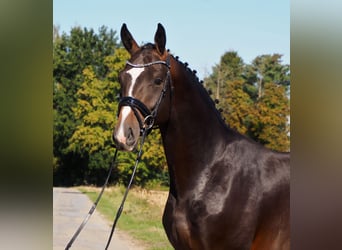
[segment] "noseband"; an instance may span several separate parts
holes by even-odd
[[[154,61],[149,63],[143,64],[134,64],[128,61],[127,60],[126,64],[135,68],[141,68],[148,67],[153,65],[160,64],[164,65],[168,68],[167,73],[161,93],[153,109],[151,110],[143,103],[139,100],[135,98],[129,96],[121,98],[119,102],[118,109],[118,114],[123,106],[129,106],[133,111],[139,123],[141,136],[145,132],[149,133],[153,127],[158,110],[162,100],[167,90],[167,87],[171,80],[170,69],[170,58],[169,55],[165,61]],[[139,113],[143,116],[143,120],[140,118]]]

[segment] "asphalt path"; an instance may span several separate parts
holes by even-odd
[[[67,244],[73,235],[88,213],[93,203],[92,203],[88,197],[77,190],[73,188],[53,188],[53,250],[64,250]],[[85,250],[104,250],[111,230],[111,223],[106,220],[96,209],[86,225],[76,239],[70,249]],[[115,231],[110,245],[108,249],[111,250],[143,250],[144,248],[138,243],[133,241],[131,237],[115,228]]]

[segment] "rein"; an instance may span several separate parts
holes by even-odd
[[[101,198],[105,188],[107,185],[112,172],[114,166],[116,161],[117,156],[117,152],[118,150],[116,148],[113,160],[111,164],[111,166],[108,172],[108,174],[104,184],[99,195],[93,205],[90,209],[87,215],[79,227],[76,231],[71,239],[68,243],[65,249],[66,250],[68,250],[72,245],[75,240],[86,224],[95,210],[99,201]]]
[[[168,69],[166,79],[161,93],[154,107],[151,112],[141,101],[132,97],[124,97],[120,100],[118,108],[119,112],[122,106],[127,106],[131,107],[139,123],[140,127],[141,138],[140,142],[140,146],[135,163],[131,177],[118,210],[116,214],[108,240],[106,245],[105,250],[107,250],[111,241],[116,225],[123,210],[124,205],[129,191],[133,182],[135,174],[143,152],[142,150],[145,139],[148,134],[152,130],[157,113],[162,100],[167,90],[167,85],[171,82],[170,67],[169,55],[166,61],[156,61],[145,64],[133,64],[128,61],[125,63],[133,67],[146,67],[157,64],[161,64],[167,66]],[[101,198],[105,188],[107,185],[113,169],[116,162],[117,156],[117,150],[116,148],[114,155],[107,177],[99,195],[94,203],[90,209],[87,215],[66,246],[65,250],[69,250],[73,243],[88,221],[95,210],[97,205]],[[141,121],[138,112],[139,111],[144,118],[144,121]]]
[[[106,245],[105,250],[107,250],[111,241],[116,225],[123,210],[124,204],[126,200],[127,196],[133,182],[134,177],[137,169],[137,167],[141,159],[142,153],[143,144],[144,144],[146,136],[147,136],[147,132],[146,129],[143,133],[140,143],[140,148],[138,152],[134,167],[130,180],[123,197],[122,201],[118,210],[115,217],[112,227],[111,232]]]

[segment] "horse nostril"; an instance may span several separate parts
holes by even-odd
[[[134,145],[135,141],[135,139],[132,128],[129,128],[128,131],[126,139],[126,143],[129,147],[130,146]]]

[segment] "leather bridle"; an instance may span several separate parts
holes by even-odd
[[[128,61],[127,60],[126,64],[134,68],[143,68],[158,64],[165,65],[167,68],[166,78],[163,84],[163,88],[157,101],[152,110],[151,110],[143,103],[139,100],[133,97],[127,96],[120,99],[118,107],[118,115],[123,106],[128,106],[132,109],[139,124],[140,128],[140,133],[141,135],[145,132],[149,133],[152,129],[162,100],[166,93],[168,85],[171,83],[170,62],[170,57],[169,55],[165,61],[160,60],[144,64],[134,64]],[[141,118],[142,115],[143,121]]]

